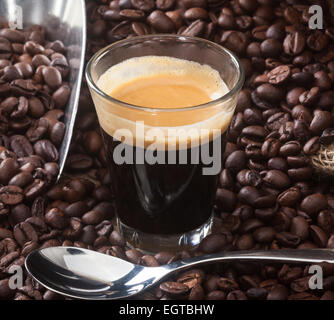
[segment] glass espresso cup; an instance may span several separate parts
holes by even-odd
[[[243,85],[244,75],[240,62],[230,51],[214,43],[203,39],[173,35],[150,35],[119,41],[97,52],[87,64],[86,76],[101,128],[105,150],[112,181],[111,186],[115,199],[117,226],[129,246],[146,252],[173,251],[188,249],[196,245],[211,232],[213,217],[213,206],[222,164],[222,155],[224,151],[226,134],[235,109],[238,93]],[[209,102],[187,106],[168,106],[169,100],[166,94],[161,94],[163,107],[146,106],[127,103],[113,96],[111,88],[124,83],[125,93],[127,89],[126,78],[128,82],[138,72],[144,77],[153,70],[163,68],[169,75],[169,81],[177,83],[179,73],[190,63],[196,72],[188,72],[188,78],[194,83],[204,87],[211,85],[196,70],[209,69],[224,82],[225,90],[221,95],[214,94]],[[156,83],[152,82],[152,87],[146,88],[146,94],[153,93]]]

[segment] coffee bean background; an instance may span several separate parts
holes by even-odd
[[[65,127],[61,119],[71,90],[66,81],[70,71],[66,55],[67,49],[61,41],[49,38],[43,27],[37,25],[19,32],[0,26],[0,271],[0,299],[31,300],[52,300],[65,298],[42,287],[24,272],[24,286],[16,291],[9,288],[9,268],[13,265],[24,266],[24,258],[35,249],[61,245],[88,248],[147,266],[156,266],[193,256],[231,250],[323,248],[334,248],[334,190],[332,180],[320,179],[310,163],[309,157],[316,153],[321,146],[334,142],[334,25],[331,17],[325,15],[324,30],[312,30],[308,28],[308,6],[317,3],[326,9],[326,3],[321,1],[275,0],[87,0],[88,34],[87,60],[99,49],[119,39],[160,32],[202,37],[216,42],[235,52],[243,63],[246,75],[245,85],[239,96],[236,112],[230,127],[215,208],[215,232],[201,242],[198,248],[176,254],[168,252],[146,255],[125,246],[124,240],[112,224],[114,216],[113,196],[109,188],[111,178],[108,172],[96,115],[85,82],[81,92],[78,118],[63,179],[59,184],[53,184],[58,172],[58,148],[62,140]],[[246,263],[237,262],[205,266],[183,272],[168,279],[141,297],[146,299],[269,300],[334,300],[334,265],[323,264],[324,278],[324,290],[312,290],[308,288],[309,266],[301,265]]]

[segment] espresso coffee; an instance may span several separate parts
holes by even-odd
[[[229,90],[217,71],[209,66],[186,60],[157,56],[147,56],[129,59],[113,66],[99,77],[97,84],[100,89],[116,100],[113,101],[94,100],[102,131],[113,182],[112,187],[115,197],[118,218],[124,227],[150,234],[170,235],[186,233],[203,225],[210,219],[221,166],[221,157],[224,147],[226,131],[234,111],[234,106],[230,108],[223,103],[210,105],[211,101],[223,96]],[[216,162],[216,169],[209,159]]]

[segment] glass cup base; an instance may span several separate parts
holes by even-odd
[[[164,251],[176,252],[184,250],[188,250],[197,246],[201,241],[204,238],[211,233],[212,229],[213,221],[213,214],[204,224],[197,228],[188,232],[180,234],[166,235],[160,235],[145,233],[134,229],[124,224],[117,218],[117,223],[118,229],[120,233],[124,238],[128,246],[133,249],[136,249],[144,253],[155,253],[159,252]]]

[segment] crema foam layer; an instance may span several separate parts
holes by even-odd
[[[168,146],[175,145],[179,148],[193,146],[209,141],[215,137],[218,131],[222,134],[227,129],[232,117],[236,103],[236,98],[234,97],[226,101],[195,108],[191,107],[218,99],[227,93],[229,89],[216,70],[207,65],[203,65],[196,62],[169,57],[159,56],[145,56],[126,60],[108,69],[105,73],[101,75],[97,82],[99,89],[114,98],[124,102],[124,101],[143,108],[131,108],[109,100],[95,94],[93,96],[100,124],[104,131],[119,140],[122,135],[122,141],[128,144],[140,144],[146,146],[154,142],[158,149],[164,149]]]

